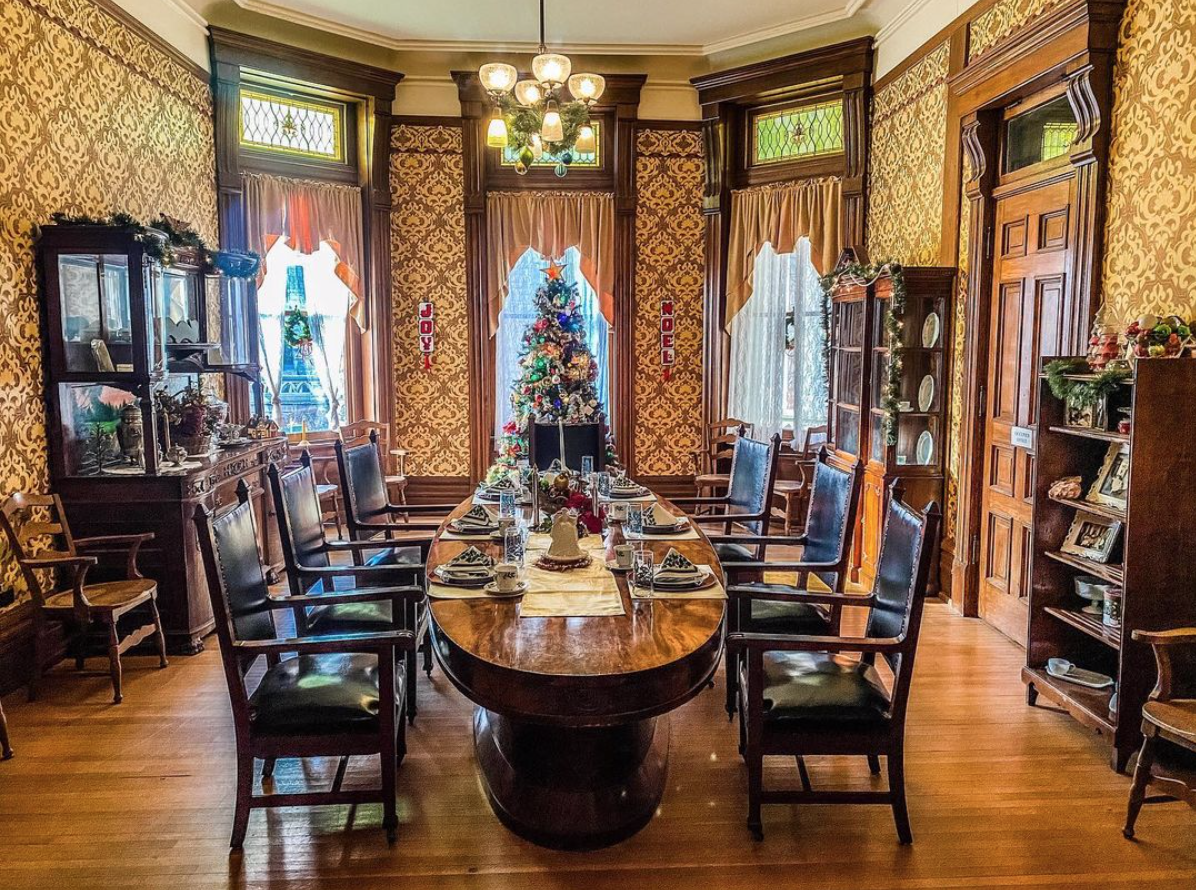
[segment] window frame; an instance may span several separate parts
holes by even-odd
[[[746,115],[746,145],[747,151],[746,164],[749,169],[770,168],[789,165],[800,165],[826,158],[842,156],[846,150],[846,136],[842,95],[838,94],[819,98],[806,98],[752,108]],[[758,121],[763,118],[778,117],[811,109],[835,107],[839,109],[841,142],[838,148],[826,151],[818,151],[808,154],[772,160],[759,160],[757,156],[758,134]]]
[[[252,82],[243,82],[238,90],[237,103],[237,128],[239,151],[257,153],[267,157],[279,157],[342,167],[348,165],[349,122],[352,110],[346,102],[324,98],[307,93],[276,89]],[[334,124],[334,153],[330,155],[304,149],[270,145],[266,143],[245,140],[245,112],[244,101],[246,97],[273,102],[282,105],[328,113],[332,116]]]

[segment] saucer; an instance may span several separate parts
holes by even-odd
[[[606,561],[605,566],[609,571],[619,573],[626,573],[630,571],[632,567],[621,567],[614,561]]]
[[[497,586],[497,583],[493,581],[485,585],[483,589],[486,593],[496,598],[515,597],[520,596],[528,590],[528,582],[525,580],[520,580],[512,591],[500,591]]]

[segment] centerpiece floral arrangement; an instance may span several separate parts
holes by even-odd
[[[184,389],[174,394],[164,390],[158,392],[159,405],[168,422],[171,441],[186,448],[189,454],[204,454],[211,450],[217,431],[226,420],[228,405],[189,383]]]

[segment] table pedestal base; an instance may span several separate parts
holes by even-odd
[[[542,725],[516,720],[479,708],[475,715],[475,748],[484,788],[497,817],[513,832],[539,845],[559,849],[582,850],[609,846],[635,834],[652,819],[662,796],[666,778],[669,738],[668,719],[664,717],[599,728],[574,728]]]

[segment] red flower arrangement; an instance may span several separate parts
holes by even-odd
[[[569,509],[577,511],[579,515],[579,523],[583,524],[590,533],[600,533],[602,529],[601,519],[596,515],[593,509],[593,503],[590,497],[579,492],[571,492],[566,501],[565,506]]]

